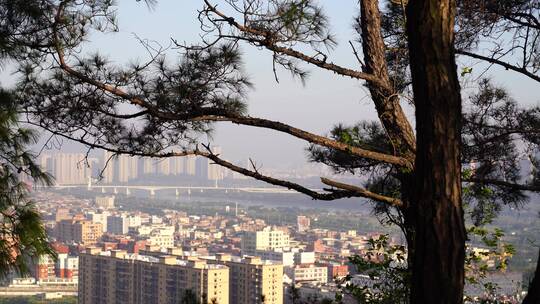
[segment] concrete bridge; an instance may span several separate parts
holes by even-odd
[[[89,184],[63,185],[59,184],[51,187],[58,189],[81,188],[86,188],[90,191],[95,190],[101,191],[101,193],[117,194],[122,193],[127,195],[131,194],[132,190],[143,190],[148,191],[150,196],[155,196],[157,191],[170,190],[175,190],[176,196],[185,195],[190,195],[194,192],[202,193],[207,192],[238,193],[242,192],[249,193],[259,193],[286,194],[297,193],[296,191],[283,188],[247,187],[242,187],[200,186],[170,186],[148,185],[104,185],[88,183]],[[314,189],[312,190],[316,191],[319,189]]]

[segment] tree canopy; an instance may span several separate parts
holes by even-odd
[[[540,191],[538,170],[532,170],[531,178],[519,167],[522,159],[537,167],[539,108],[523,106],[485,76],[470,90],[462,90],[458,73],[465,77],[472,71],[470,66],[456,66],[456,58],[467,57],[485,63],[487,76],[494,65],[536,82],[540,81],[538,37],[540,32],[540,3],[534,0],[484,1],[425,0],[393,1],[359,0],[354,25],[355,33],[349,42],[361,69],[337,65],[331,61],[335,42],[322,3],[312,0],[224,0],[217,2],[202,0],[198,19],[203,39],[195,45],[181,44],[181,37],[172,37],[181,55],[172,61],[159,50],[145,63],[124,66],[109,61],[101,54],[87,56],[81,52],[93,31],[114,32],[118,29],[113,2],[104,0],[41,1],[2,1],[0,41],[4,56],[17,59],[20,78],[15,91],[16,100],[30,123],[57,135],[85,144],[90,148],[101,148],[114,153],[158,157],[202,156],[234,171],[274,185],[296,190],[315,199],[332,200],[347,197],[365,198],[372,201],[377,214],[400,226],[406,236],[413,284],[411,301],[439,296],[439,303],[459,303],[462,291],[465,232],[462,203],[469,205],[476,225],[488,223],[505,205],[520,206],[527,201],[526,191]],[[328,136],[318,135],[279,121],[251,116],[246,112],[247,94],[252,85],[246,74],[239,45],[267,50],[271,53],[277,82],[276,70],[282,68],[303,81],[308,81],[308,68],[316,68],[357,80],[368,88],[378,119],[349,126],[338,123]],[[363,185],[320,178],[326,188],[319,193],[300,184],[266,175],[254,168],[242,168],[213,153],[208,144],[197,142],[198,135],[209,132],[216,122],[226,122],[276,131],[305,141],[312,161],[327,164],[337,172],[348,172],[368,179]],[[403,109],[405,105],[415,108],[415,121],[410,121]]]

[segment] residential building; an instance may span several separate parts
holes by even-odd
[[[209,303],[215,301],[220,304],[229,304],[229,270],[225,265],[210,264],[198,259],[185,260],[172,256],[162,256],[158,257],[132,254],[119,250],[102,252],[96,248],[90,248],[80,256],[79,294],[78,299],[80,304],[122,303],[137,304],[153,303],[157,304],[180,303],[186,292],[191,292],[199,303]]]
[[[76,256],[70,256],[66,253],[60,253],[56,262],[56,276],[59,278],[65,278],[70,279],[78,276],[79,270],[79,258]]]
[[[138,158],[126,155],[120,155],[117,160],[118,170],[117,181],[121,183],[125,183],[138,177]]]
[[[115,197],[113,196],[102,196],[104,197],[99,196],[95,198],[95,203],[96,207],[105,209],[114,208],[114,203]]]
[[[325,266],[316,266],[312,264],[310,265],[300,265],[286,268],[285,272],[290,279],[296,284],[297,283],[307,282],[312,283],[319,283],[324,284],[328,282],[328,268]]]
[[[102,231],[105,232],[107,231],[107,219],[109,215],[109,213],[105,212],[99,212],[101,213],[93,212],[89,212],[87,215],[90,220],[94,223],[100,223],[102,226]]]
[[[129,227],[129,223],[128,218],[122,215],[115,215],[113,216],[108,216],[107,221],[107,232],[112,234],[121,235],[127,234]]]
[[[228,303],[243,304],[263,303],[268,304],[283,304],[283,265],[275,262],[262,260],[258,257],[247,257],[243,258],[222,254],[217,254],[214,262],[225,265],[229,268],[230,285],[229,290],[230,297]]]
[[[257,250],[272,250],[284,248],[289,246],[289,235],[284,232],[280,230],[275,230],[270,227],[266,227],[259,231],[247,231],[243,234],[241,243],[242,251],[243,255],[255,255]]]
[[[311,264],[315,263],[315,252],[304,252],[296,248],[280,248],[272,250],[255,250],[255,256],[258,256],[265,260],[279,261],[284,267],[286,267],[303,264]]]
[[[57,240],[64,242],[72,242],[79,243],[85,245],[91,245],[96,243],[100,239],[103,234],[103,229],[101,223],[94,223],[88,220],[70,219],[72,220],[63,220],[57,223],[56,230]]]
[[[33,268],[30,269],[30,273],[37,281],[50,278],[55,277],[55,262],[53,258],[51,256],[47,255],[40,255],[35,264]]]
[[[146,239],[146,243],[150,245],[155,246],[162,248],[170,248],[174,247],[174,227],[169,226],[160,227],[156,228],[151,231]]]
[[[51,172],[55,178],[55,182],[62,185],[69,184],[84,184],[87,182],[87,178],[91,175],[91,171],[89,167],[84,163],[85,155],[81,153],[56,153],[51,156]]]
[[[101,168],[102,182],[105,183],[112,183],[114,180],[114,172],[113,157],[113,153],[108,151],[104,151],[101,163]]]

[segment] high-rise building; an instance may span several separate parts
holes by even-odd
[[[58,240],[64,242],[72,242],[79,243],[85,245],[91,245],[96,243],[100,239],[103,234],[103,229],[100,223],[94,223],[88,220],[80,220],[72,219],[70,220],[63,220],[57,223],[56,230],[56,235]]]
[[[107,221],[107,232],[112,234],[121,235],[127,234],[127,233],[129,229],[129,221],[127,217],[120,215],[116,215],[112,216],[108,216]]]
[[[205,180],[210,180],[215,181],[224,179],[224,168],[216,164],[211,163],[207,158],[203,157],[196,157],[196,175],[198,179]],[[222,153],[221,148],[216,146],[211,148],[212,152],[218,155]]]
[[[306,216],[300,215],[298,216],[297,217],[297,228],[299,232],[303,232],[309,230],[310,228],[310,218]]]
[[[174,175],[184,175],[185,163],[184,157],[175,157],[177,158],[173,158],[170,160],[171,166],[171,174]]]
[[[201,157],[197,157],[196,160],[195,164],[196,170],[196,177],[201,180],[208,180],[208,174],[209,162],[207,158]]]
[[[91,248],[80,255],[78,300],[80,304],[123,303],[141,304],[146,303],[166,304],[171,303],[180,303],[188,294],[198,303],[211,303],[211,301],[221,304],[229,304],[229,270],[226,266],[207,263],[203,260],[185,260],[172,256],[163,256],[159,257],[131,254],[119,250],[103,252],[96,248]]]
[[[229,289],[229,303],[242,304],[264,303],[267,304],[283,304],[283,265],[272,261],[262,260],[258,257],[252,257],[248,256],[243,258],[222,254],[216,255],[216,263],[226,265],[229,269],[230,284]]]
[[[160,159],[157,163],[157,168],[158,174],[163,175],[167,175],[165,176],[171,175],[171,169],[170,160],[167,158],[163,158],[165,159]]]
[[[112,153],[108,151],[104,151],[104,152],[101,165],[102,182],[105,183],[112,183],[114,180],[114,164],[113,155]]]
[[[120,155],[117,160],[118,168],[117,181],[121,183],[126,183],[138,177],[138,159],[134,157],[127,155]]]
[[[196,175],[196,157],[191,155],[183,158],[184,160],[184,170],[183,172],[185,175],[192,176]]]
[[[143,161],[143,174],[146,175],[151,175],[156,173],[156,168],[155,163],[154,165],[155,160],[151,158],[144,158]]]
[[[223,180],[224,178],[224,169],[222,166],[215,164],[209,163],[208,168],[208,173],[207,175],[209,180],[217,181],[218,180]],[[222,151],[221,147],[216,146],[211,148],[213,153],[218,155],[222,153]]]
[[[54,176],[56,184],[85,184],[91,175],[91,170],[85,162],[85,156],[81,153],[57,153],[50,156],[51,160],[50,173]]]
[[[248,255],[255,255],[256,251],[271,250],[281,249],[289,246],[289,235],[284,232],[280,230],[275,230],[270,227],[266,227],[259,231],[247,231],[242,235],[241,246],[243,254]]]

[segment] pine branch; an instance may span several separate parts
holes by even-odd
[[[517,72],[534,80],[540,83],[540,76],[537,75],[531,72],[524,67],[520,67],[501,60],[496,58],[492,57],[485,56],[470,52],[463,50],[456,50],[456,53],[484,61],[493,64],[499,65],[507,70],[511,70]]]
[[[288,47],[279,46],[273,38],[274,35],[270,32],[253,28],[240,24],[233,18],[227,15],[219,10],[207,0],[204,0],[208,10],[221,18],[220,21],[226,22],[231,26],[237,29],[242,33],[252,35],[248,38],[234,35],[228,35],[229,38],[234,38],[242,40],[246,40],[250,42],[266,48],[274,52],[295,58],[316,66],[333,72],[339,75],[350,77],[356,79],[360,79],[368,81],[372,85],[377,86],[386,90],[392,90],[388,88],[387,83],[383,81],[376,75],[355,70],[343,67],[333,63],[329,63],[324,59],[319,59],[314,56],[309,56],[303,53]]]
[[[296,128],[278,121],[273,121],[265,119],[239,115],[235,113],[226,113],[222,109],[210,108],[203,108],[188,114],[179,114],[170,112],[166,112],[138,97],[130,95],[130,94],[118,87],[109,85],[91,78],[74,69],[67,64],[57,32],[55,31],[54,38],[56,51],[60,68],[70,75],[82,81],[130,102],[132,104],[146,109],[149,114],[167,121],[183,120],[190,121],[203,121],[210,122],[227,121],[238,124],[258,127],[270,129],[286,133],[311,143],[334,149],[361,157],[383,162],[407,168],[412,168],[411,162],[405,158],[359,148]],[[58,10],[57,19],[60,20],[62,9]],[[137,116],[147,112],[143,111],[133,115]],[[113,116],[118,117],[118,113]]]
[[[247,169],[233,164],[223,159],[212,152],[208,145],[204,146],[207,151],[202,151],[198,149],[182,151],[178,152],[174,151],[166,152],[155,152],[157,153],[147,152],[131,151],[115,148],[67,135],[51,129],[44,127],[44,129],[54,134],[82,144],[91,148],[96,148],[117,154],[124,154],[133,156],[157,158],[183,157],[188,156],[199,156],[207,158],[217,164],[230,170],[276,186],[283,187],[307,195],[316,200],[322,200],[329,201],[344,198],[358,197],[369,198],[374,198],[374,196],[370,197],[366,194],[359,191],[341,190],[334,190],[330,192],[320,192],[313,190],[294,182],[278,179],[261,173],[257,171]],[[30,122],[30,124],[37,125],[37,124]]]
[[[388,204],[394,206],[399,207],[403,207],[403,202],[398,199],[389,197],[375,193],[360,187],[331,180],[327,178],[321,178],[321,182],[327,185],[340,189],[353,192],[357,194],[358,196],[370,199]]]
[[[493,185],[500,186],[513,189],[514,190],[527,191],[536,192],[540,192],[540,186],[535,185],[521,184],[504,181],[503,180],[491,179],[477,178],[471,177],[473,178],[463,179],[464,182],[469,182],[482,184],[489,185]]]

